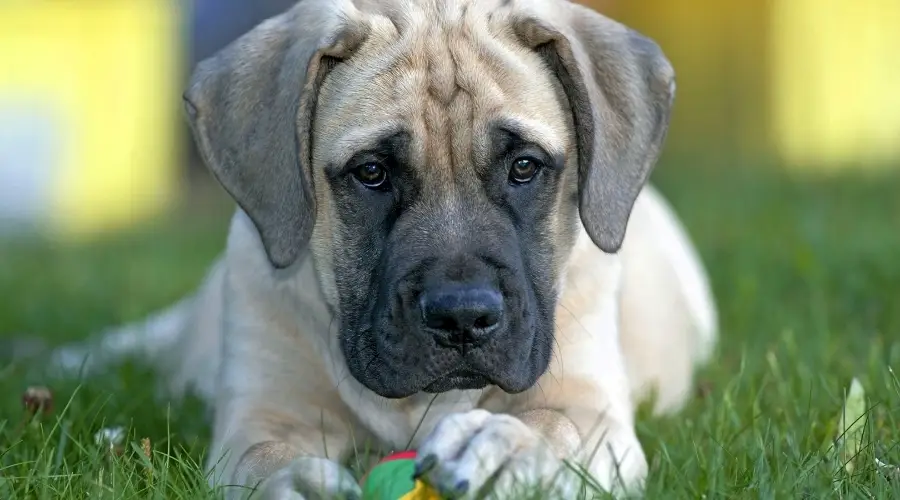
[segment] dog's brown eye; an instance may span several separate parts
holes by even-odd
[[[381,164],[374,162],[369,162],[360,166],[353,171],[354,175],[361,184],[368,188],[375,189],[384,188],[387,183],[387,172]]]
[[[538,161],[531,158],[519,158],[514,161],[510,170],[509,177],[512,182],[519,184],[523,184],[531,181],[538,171],[540,167],[540,163]]]

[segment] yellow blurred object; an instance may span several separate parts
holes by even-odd
[[[179,109],[180,13],[175,2],[163,0],[84,1],[0,2],[0,53],[3,61],[0,76],[0,113],[7,130],[15,130],[17,123],[30,123],[40,146],[5,145],[15,153],[15,160],[6,160],[5,182],[33,183],[41,194],[41,224],[47,224],[58,234],[75,237],[125,227],[162,211],[173,199],[178,171]],[[43,153],[40,148],[54,149]]]
[[[900,0],[776,0],[771,8],[772,105],[772,138],[779,152],[789,163],[797,166],[828,170],[846,166],[887,166],[900,160]]]
[[[414,489],[401,497],[399,500],[441,500],[440,495],[432,488],[423,482],[416,479]]]

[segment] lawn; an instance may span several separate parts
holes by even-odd
[[[681,415],[665,419],[642,418],[638,429],[651,463],[647,498],[900,498],[900,475],[876,463],[900,465],[900,372],[900,335],[900,176],[864,179],[854,175],[806,182],[762,169],[684,170],[664,163],[654,178],[681,214],[708,265],[721,311],[722,334],[718,357],[699,375],[697,395]],[[0,363],[0,499],[37,498],[214,498],[202,473],[203,453],[209,437],[202,407],[193,400],[178,408],[155,401],[150,374],[134,366],[124,367],[113,376],[80,384],[52,382],[56,402],[52,413],[37,420],[25,420],[20,397],[27,386],[44,382],[26,377],[24,366]],[[136,318],[166,304],[195,287],[223,243],[229,208],[182,213],[144,229],[82,247],[66,248],[37,242],[0,244],[0,338],[16,332],[33,332],[55,342],[76,339],[104,326]],[[844,395],[855,376],[866,390],[867,411],[859,454],[852,474],[825,457],[824,445],[836,435]],[[104,426],[123,426],[128,433],[122,450],[114,454],[94,441],[93,435]]]

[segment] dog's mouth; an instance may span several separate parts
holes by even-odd
[[[423,389],[426,393],[441,393],[453,390],[468,390],[481,389],[491,384],[485,376],[470,370],[462,369],[447,373],[432,382]]]

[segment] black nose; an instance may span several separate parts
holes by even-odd
[[[420,305],[425,324],[436,336],[439,342],[452,345],[480,343],[499,326],[503,315],[503,298],[500,292],[491,287],[480,285],[450,284],[428,290],[421,296]]]

